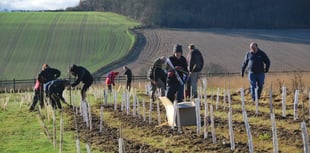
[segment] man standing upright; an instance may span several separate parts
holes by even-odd
[[[43,83],[43,84],[56,79],[59,77],[60,77],[61,73],[58,69],[52,68],[48,66],[50,65],[46,64],[43,64],[42,67],[42,71],[39,73],[38,78],[39,82],[42,83]]]
[[[123,67],[123,68],[125,71],[124,75],[126,75],[126,82],[127,80],[126,84],[126,88],[129,92],[131,88],[132,75],[132,73],[131,69],[130,69],[126,66]]]
[[[173,48],[173,55],[168,58],[167,61],[167,69],[168,73],[167,86],[167,97],[172,103],[175,99],[176,97],[177,101],[178,102],[182,102],[184,97],[184,82],[186,79],[186,78],[188,71],[187,67],[188,67],[186,59],[182,54],[183,53],[182,46],[178,44],[175,44]],[[176,92],[177,94],[175,98],[175,96]]]
[[[192,93],[194,98],[197,98],[197,86],[198,78],[200,73],[203,68],[204,64],[204,60],[202,55],[200,51],[197,49],[196,49],[194,44],[189,44],[188,48],[189,50],[188,56],[187,57],[189,70],[190,80],[190,86],[192,89]],[[187,94],[190,95],[190,89],[189,89]]]
[[[263,73],[267,73],[269,71],[270,65],[270,61],[266,53],[259,49],[257,43],[252,42],[250,45],[250,51],[247,52],[244,58],[242,65],[241,75],[243,78],[246,67],[248,67],[248,78],[250,82],[250,85],[252,97],[253,101],[255,101],[255,88],[258,87],[258,97],[257,97],[259,100],[262,91],[265,77],[265,74]]]

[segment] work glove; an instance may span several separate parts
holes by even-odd
[[[241,72],[241,77],[244,77],[244,72]]]
[[[184,68],[180,66],[175,66],[175,69],[178,70],[182,70]]]
[[[264,72],[267,73],[269,72],[269,69],[266,68]]]
[[[168,77],[172,77],[174,74],[174,72],[168,72]]]

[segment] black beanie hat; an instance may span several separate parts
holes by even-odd
[[[74,63],[70,68],[70,72],[76,72],[77,68],[77,67]]]
[[[177,44],[175,44],[173,48],[173,53],[179,52],[182,53],[183,52],[182,47],[181,45]]]

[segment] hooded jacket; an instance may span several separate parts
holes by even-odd
[[[73,87],[75,86],[81,82],[83,82],[85,84],[89,84],[93,82],[93,78],[90,72],[85,68],[81,66],[79,66],[73,65],[70,70],[70,72],[71,72],[73,76],[77,77],[77,78],[74,83],[71,84],[72,88]]]

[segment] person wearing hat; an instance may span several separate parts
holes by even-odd
[[[201,53],[198,49],[196,49],[194,44],[189,44],[188,47],[189,51],[187,57],[189,73],[190,79],[188,79],[188,85],[186,91],[186,96],[190,97],[191,90],[190,90],[192,87],[192,93],[194,98],[197,98],[197,84],[199,75],[204,65],[204,61],[203,57]]]
[[[247,66],[248,70],[248,78],[250,82],[251,93],[253,101],[255,101],[256,98],[259,99],[262,91],[265,77],[265,73],[269,72],[270,65],[270,61],[266,53],[259,48],[258,47],[257,43],[253,42],[251,43],[250,44],[250,51],[247,52],[242,63],[241,76],[244,77],[244,73]],[[255,88],[258,87],[258,97],[255,97]]]
[[[188,73],[188,71],[187,67],[188,67],[186,58],[181,54],[183,53],[182,46],[178,44],[175,44],[173,48],[173,55],[168,58],[167,61],[167,70],[168,74],[167,85],[167,97],[172,103],[176,98],[177,102],[182,102],[184,97],[184,82]],[[176,97],[175,95],[176,93]]]
[[[70,67],[70,72],[74,77],[78,77],[77,78],[74,83],[71,84],[72,87],[74,87],[80,83],[80,82],[84,83],[83,88],[82,86],[81,94],[82,100],[85,101],[86,96],[86,92],[90,86],[91,86],[93,82],[93,78],[90,72],[85,68],[81,66],[78,66],[74,64]]]
[[[155,98],[155,95],[157,87],[159,90],[160,88],[161,95],[159,96],[165,96],[165,92],[167,75],[165,71],[163,69],[162,65],[166,63],[166,59],[168,59],[164,56],[163,56],[156,58],[153,64],[148,71],[147,78],[150,80],[151,84],[151,96],[154,102]]]

